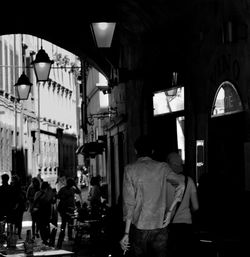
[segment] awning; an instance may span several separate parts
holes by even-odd
[[[87,157],[93,158],[100,153],[101,155],[104,150],[105,144],[102,142],[101,142],[95,141],[97,142],[92,142],[86,143],[79,147],[78,148],[76,151],[76,154],[81,154]]]

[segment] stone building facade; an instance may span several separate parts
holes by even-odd
[[[0,171],[2,175],[5,171],[10,174],[16,173],[21,177],[24,183],[30,177],[37,176],[39,173],[43,179],[50,182],[54,187],[58,176],[64,175],[75,177],[77,162],[74,152],[77,148],[79,131],[79,124],[77,120],[77,114],[79,111],[79,90],[77,82],[77,78],[80,69],[79,60],[76,56],[61,48],[48,42],[29,35],[16,34],[1,36],[0,43],[0,109],[1,113],[0,120]],[[37,83],[31,62],[34,60],[36,52],[42,47],[46,50],[50,58],[54,60],[54,65],[51,70],[49,82],[41,83]],[[23,70],[33,85],[28,100],[18,100],[14,90],[14,86]],[[65,155],[70,157],[65,161]]]

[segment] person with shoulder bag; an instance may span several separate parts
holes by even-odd
[[[175,189],[169,184],[168,194],[172,196],[173,201],[171,206],[168,210],[167,215],[169,222],[168,229],[169,227],[168,250],[171,257],[188,256],[195,256],[195,237],[193,223],[193,218],[194,214],[199,210],[199,205],[196,186],[192,178],[188,176],[185,176],[185,189],[182,196],[176,201],[175,193]],[[169,165],[176,174],[183,174],[183,166],[181,157],[177,152],[173,152],[168,155],[167,161]]]

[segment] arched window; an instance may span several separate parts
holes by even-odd
[[[227,81],[224,81],[219,87],[217,91],[214,99],[212,108],[211,117],[216,117],[220,116],[227,115],[243,111],[243,108],[241,100],[237,91],[233,84]]]

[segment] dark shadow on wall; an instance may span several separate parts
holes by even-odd
[[[12,175],[16,174],[17,175],[18,175],[21,181],[22,185],[26,185],[28,177],[27,168],[27,150],[26,150],[22,148],[20,149],[12,150]]]

